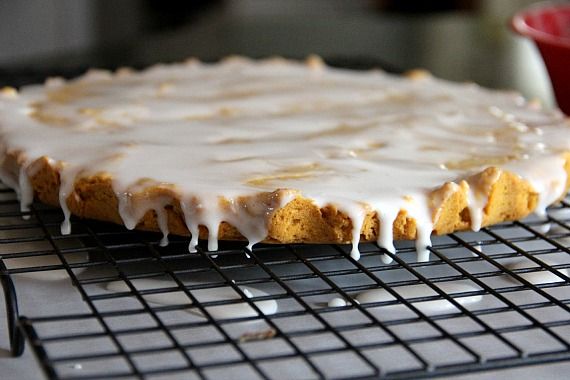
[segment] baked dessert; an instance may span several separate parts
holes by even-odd
[[[0,101],[1,180],[18,191],[24,211],[34,199],[63,208],[62,233],[70,233],[69,214],[123,224],[127,227],[162,232],[164,245],[168,234],[191,235],[190,250],[194,250],[199,238],[208,238],[208,250],[216,251],[218,239],[248,239],[250,247],[257,242],[306,243],[353,243],[352,255],[358,259],[358,241],[374,241],[393,253],[393,239],[416,239],[420,260],[426,260],[431,233],[443,234],[525,217],[532,212],[544,213],[545,208],[565,195],[570,184],[570,123],[559,110],[546,110],[515,93],[488,90],[473,84],[458,84],[436,79],[420,70],[401,78],[376,70],[361,72],[330,68],[314,56],[303,63],[281,59],[253,60],[235,57],[211,65],[192,60],[181,64],[157,65],[138,73],[126,68],[111,72],[93,70],[74,80],[49,79],[42,85],[3,89]]]

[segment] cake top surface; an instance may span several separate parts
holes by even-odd
[[[296,195],[307,197],[319,205],[333,204],[355,220],[370,208],[389,219],[402,208],[429,230],[433,212],[426,199],[429,193],[446,182],[462,180],[491,166],[515,171],[540,191],[540,207],[544,207],[563,194],[565,179],[560,163],[562,152],[570,151],[570,124],[559,111],[542,109],[513,92],[491,91],[469,83],[457,84],[418,74],[411,77],[394,76],[376,70],[361,72],[330,68],[315,59],[302,63],[276,59],[257,61],[235,57],[213,65],[192,61],[180,64],[158,65],[139,72],[123,69],[116,72],[92,71],[74,80],[50,79],[44,85],[26,86],[18,92],[6,89],[0,97],[0,130],[4,151],[21,151],[24,162],[30,164],[41,156],[61,165],[62,184],[72,184],[77,175],[110,173],[116,194],[130,194],[150,186],[170,186],[182,200],[198,199],[207,206],[199,218],[195,212],[189,223],[209,225],[232,218],[216,205],[219,197],[231,200],[237,197],[276,191],[280,194],[280,207]],[[472,189],[483,194],[486,189]]]

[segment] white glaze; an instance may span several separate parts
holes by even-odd
[[[327,304],[328,307],[342,307],[347,305],[347,302],[343,299],[338,297],[334,297],[336,298],[331,299]]]
[[[483,247],[479,242],[478,244],[474,244],[473,247],[476,251],[483,253],[485,253],[484,249],[483,251]],[[469,251],[470,255],[473,257],[478,257],[480,256],[476,253],[470,250]]]
[[[167,186],[181,203],[186,225],[191,233],[190,252],[196,249],[199,224],[209,228],[208,250],[217,250],[218,225],[222,220],[234,225],[249,241],[249,248],[267,236],[267,223],[273,212],[299,195],[313,200],[317,206],[333,205],[352,219],[352,258],[359,258],[360,228],[367,212],[376,211],[381,223],[378,244],[394,253],[391,223],[401,209],[416,220],[418,261],[429,260],[430,234],[438,217],[440,204],[429,204],[426,195],[446,182],[459,182],[491,165],[510,170],[530,182],[539,195],[538,213],[563,194],[566,176],[561,152],[570,150],[570,127],[560,112],[535,109],[517,94],[487,90],[472,84],[456,84],[428,77],[420,80],[405,79],[377,71],[356,72],[281,60],[252,61],[237,58],[212,65],[196,63],[154,66],[139,73],[93,71],[73,81],[51,80],[44,86],[26,86],[17,94],[6,90],[0,97],[0,142],[3,154],[20,151],[23,171],[14,174],[2,167],[0,174],[4,182],[18,191],[24,209],[33,195],[25,177],[30,175],[30,165],[40,157],[49,157],[61,170],[60,201],[65,217],[61,233],[70,233],[67,199],[78,176],[108,173],[120,203],[120,214],[128,228],[133,228],[145,211],[155,210],[165,245],[168,233],[164,208],[169,200],[159,197],[129,206],[132,196],[145,190],[139,181],[150,178],[150,186]],[[480,227],[489,187],[469,183],[469,207],[475,231]],[[274,197],[263,203],[253,196],[263,191],[274,192]],[[238,200],[245,195],[250,201]]]
[[[380,255],[381,261],[385,264],[389,264],[393,262],[393,258],[386,254],[382,254]]]
[[[497,170],[491,180],[484,184],[477,183],[471,178],[467,180],[469,187],[467,191],[467,200],[471,223],[471,229],[474,231],[479,231],[482,226],[484,212],[484,208],[487,203],[492,184],[499,179],[501,172]]]
[[[552,227],[552,225],[550,222],[546,222],[537,226],[533,227],[536,231],[542,234],[548,234],[550,231]]]
[[[398,210],[394,208],[386,208],[382,210],[377,209],[377,213],[380,221],[382,219],[382,223],[380,226],[380,231],[378,235],[377,242],[378,246],[379,246],[394,254],[396,253],[392,237],[392,227],[395,220],[397,216]],[[383,262],[387,264],[391,263],[393,261],[391,257],[387,255],[383,254],[381,257]]]
[[[30,206],[33,201],[33,188],[32,190],[29,177],[23,173],[24,168],[23,166],[20,170],[21,173],[19,174],[18,183],[19,189],[21,189],[20,194],[20,208],[21,212],[30,212]],[[30,219],[30,215],[23,215],[23,219],[26,220]]]
[[[257,316],[258,315],[255,309],[245,302],[240,302],[224,305],[206,307],[207,312],[215,319],[241,318]],[[191,290],[192,294],[197,298],[199,302],[213,302],[220,301],[241,300],[240,295],[232,288],[227,286],[217,288],[201,289]],[[152,294],[143,295],[145,299],[149,302],[166,305],[177,305],[192,304],[192,300],[182,291]],[[153,279],[137,279],[131,281],[137,290],[163,289],[175,286],[172,282]],[[276,300],[268,299],[270,300],[256,301],[255,304],[261,311],[264,315],[270,315],[277,312],[278,306]],[[131,290],[124,281],[115,281],[107,284],[106,289],[113,292],[128,292]],[[240,287],[245,296],[249,298],[268,296],[268,294],[260,290],[250,287]],[[204,316],[202,312],[197,308],[187,309],[194,314]]]
[[[356,300],[361,304],[385,302],[397,300],[385,288],[378,288],[365,291],[356,296]],[[436,299],[438,300],[418,302],[413,303],[420,311],[430,314],[436,314],[456,309],[452,303],[444,299]],[[425,284],[416,285],[404,286],[395,288],[396,292],[406,299],[439,295]],[[443,282],[436,285],[447,294],[452,295],[456,293],[460,293],[477,291],[478,289],[469,284],[458,282]],[[453,298],[461,305],[466,305],[481,301],[482,295],[473,295],[462,297]]]
[[[159,245],[164,246],[168,245],[168,234],[169,234],[167,213],[164,207],[171,203],[172,199],[166,196],[158,196],[153,198],[152,201],[143,198],[142,200],[137,201],[135,205],[132,204],[130,193],[120,193],[118,196],[118,210],[126,228],[130,229],[134,229],[141,218],[149,211],[154,210],[156,214],[158,226],[163,235]]]
[[[522,260],[506,265],[507,270],[514,270],[531,268],[535,267],[538,271],[523,273],[517,273],[517,275],[531,283],[537,285],[550,283],[561,282],[565,281],[565,280],[552,272],[547,270],[538,270],[539,268],[525,260]],[[564,276],[569,276],[568,270],[564,268],[560,269],[555,270]],[[509,279],[514,282],[519,283],[514,277],[508,276]],[[550,265],[554,265],[554,263],[549,263]]]

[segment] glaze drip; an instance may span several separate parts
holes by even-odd
[[[33,201],[33,189],[28,176],[26,172],[26,168],[21,166],[20,171],[18,178],[18,183],[20,203],[20,208],[21,212],[30,212],[30,206]],[[25,219],[29,219],[30,215],[24,215],[23,218]]]

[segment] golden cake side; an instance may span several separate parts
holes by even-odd
[[[333,206],[319,208],[308,198],[298,197],[282,208],[275,211],[269,220],[267,237],[264,241],[270,243],[349,243],[352,238],[352,222],[348,216]],[[535,209],[537,202],[537,194],[529,183],[512,173],[501,171],[497,180],[492,184],[488,202],[484,209],[483,226],[524,218]],[[118,211],[118,200],[112,188],[112,180],[109,176],[102,174],[76,180],[73,193],[68,196],[67,204],[71,212],[76,216],[123,224]],[[430,199],[435,199],[448,192],[441,206],[437,211],[437,220],[433,220],[434,224],[433,233],[439,235],[465,230],[472,228],[467,202],[467,183],[462,181],[450,191],[451,184],[445,184],[430,194]],[[58,169],[50,165],[48,160],[44,158],[34,164],[35,172],[31,179],[35,198],[41,202],[59,207],[58,191],[60,182]],[[168,215],[168,228],[172,234],[188,236],[189,232],[184,222],[183,214],[175,192],[167,188],[159,187],[151,187],[143,193],[133,194],[133,197],[155,197],[164,196],[171,197],[172,201],[166,208]],[[394,240],[411,240],[416,238],[416,229],[415,220],[407,216],[405,212],[401,210],[393,224]],[[379,221],[375,212],[368,212],[361,231],[361,241],[376,241],[378,237]],[[155,211],[148,211],[137,225],[137,229],[160,232]],[[233,225],[223,222],[219,228],[219,238],[223,240],[243,240],[244,238]],[[565,169],[568,174],[566,189],[570,189],[570,153],[565,153]],[[474,176],[479,177],[487,176],[500,170],[493,166]],[[200,238],[206,239],[209,235],[205,226],[200,226]],[[12,170],[18,170],[17,160],[12,157]],[[268,193],[260,193],[260,202]]]

